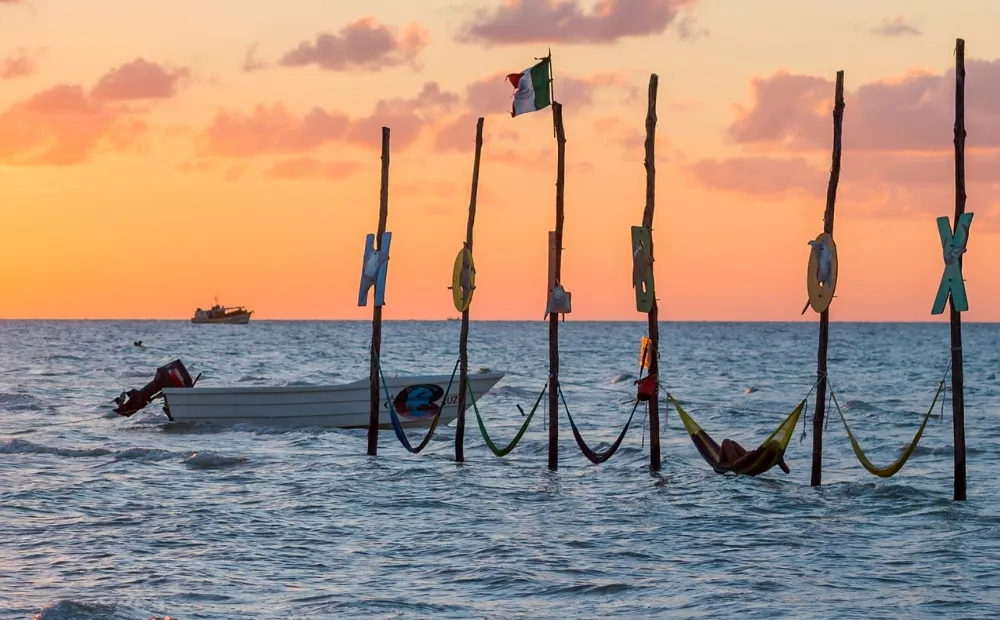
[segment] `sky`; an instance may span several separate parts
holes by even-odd
[[[964,268],[972,321],[1000,321],[1000,199],[1000,4],[992,0],[842,0],[836,3],[762,0],[373,0],[364,3],[321,0],[0,0],[0,318],[189,318],[197,306],[246,304],[258,319],[365,319],[373,309],[356,305],[365,236],[378,225],[381,126],[391,128],[388,226],[393,235],[384,313],[385,319],[439,319],[456,315],[449,289],[453,261],[465,238],[477,117],[486,119],[474,239],[477,287],[470,313],[474,319],[543,319],[546,295],[548,231],[554,229],[556,157],[550,109],[512,117],[508,74],[523,71],[551,49],[555,98],[562,103],[567,138],[563,284],[573,295],[572,320],[640,320],[631,283],[630,227],[641,222],[645,198],[643,135],[650,74],[658,74],[656,206],[654,228],[656,290],[662,320],[816,321],[815,313],[800,314],[806,299],[807,241],[821,232],[829,174],[835,75],[845,71],[844,150],[835,221],[840,270],[832,321],[941,321],[930,312],[944,267],[935,218],[954,215],[955,38],[966,40],[967,211],[975,213]]]

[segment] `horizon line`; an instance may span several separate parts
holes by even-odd
[[[167,322],[190,323],[190,319],[169,318],[7,318],[0,317],[0,322]],[[730,323],[751,324],[810,324],[814,321],[769,319],[660,319],[658,323],[699,323],[722,324]],[[371,323],[371,319],[319,318],[309,319],[294,319],[273,318],[254,320],[250,323],[307,322]],[[937,320],[901,320],[847,320],[834,322],[841,324],[932,324],[949,325],[949,321]],[[560,323],[637,323],[646,324],[646,318],[635,319],[581,319],[564,321]],[[397,319],[383,318],[381,323],[441,323],[452,322],[461,323],[460,319],[445,318],[435,319]],[[469,322],[486,323],[547,323],[549,319],[475,319],[469,318]],[[1000,321],[983,321],[963,320],[963,324],[1000,324]]]

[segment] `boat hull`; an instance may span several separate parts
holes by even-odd
[[[321,386],[302,386],[191,388],[166,388],[162,390],[169,417],[175,422],[199,422],[227,425],[244,423],[266,425],[322,426],[341,428],[367,428],[369,423],[370,389],[368,379],[363,379],[348,384]],[[386,389],[379,385],[379,428],[392,428],[388,406],[393,406],[404,427],[428,426],[434,417],[437,408],[441,408],[441,424],[448,424],[458,416],[458,376],[449,388],[450,375],[406,375],[386,378],[390,401],[385,396]],[[489,391],[504,376],[504,372],[470,374],[468,383],[477,400]]]
[[[214,318],[201,318],[195,317],[191,318],[191,323],[198,324],[248,324],[252,312],[242,312],[240,313],[236,313],[226,316]]]

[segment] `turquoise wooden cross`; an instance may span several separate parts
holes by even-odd
[[[366,238],[358,300],[358,306],[366,306],[369,292],[374,286],[374,306],[385,306],[385,286],[391,239],[391,232],[384,232],[379,250],[375,250],[375,234],[368,234]]]
[[[954,233],[952,232],[948,217],[944,216],[937,218],[937,224],[942,245],[945,267],[931,314],[943,314],[950,293],[953,305],[957,312],[967,311],[969,307],[963,278],[960,263],[961,256],[966,252],[968,239],[973,213],[963,213],[957,220]]]
[[[652,246],[650,229],[639,226],[631,226],[631,233],[633,260],[633,266],[632,281],[635,292],[637,311],[647,313],[651,311],[655,303],[655,290],[652,264],[653,260],[649,252]]]

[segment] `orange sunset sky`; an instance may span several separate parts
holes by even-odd
[[[1000,321],[1000,199],[1000,3],[993,0],[854,0],[442,0],[0,0],[0,318],[188,318],[196,306],[245,304],[261,319],[368,318],[372,308],[356,306],[364,236],[377,227],[381,125],[392,129],[388,230],[393,234],[385,313],[387,319],[454,317],[450,291],[451,264],[465,234],[476,117],[487,119],[474,244],[478,286],[471,314],[478,319],[541,319],[544,311],[547,231],[554,226],[555,145],[549,109],[511,119],[509,73],[522,71],[552,47],[555,96],[564,104],[567,166],[563,283],[573,294],[573,319],[639,319],[631,286],[629,227],[641,221],[644,198],[643,129],[649,73],[659,74],[658,176],[655,228],[657,293],[665,320],[816,320],[812,310],[803,317],[808,240],[820,232],[829,172],[835,72],[846,72],[844,152],[835,228],[841,267],[832,320],[948,320],[929,313],[944,267],[934,218],[954,212],[953,145],[955,38],[966,39],[968,210],[975,213],[965,266],[971,321]]]

